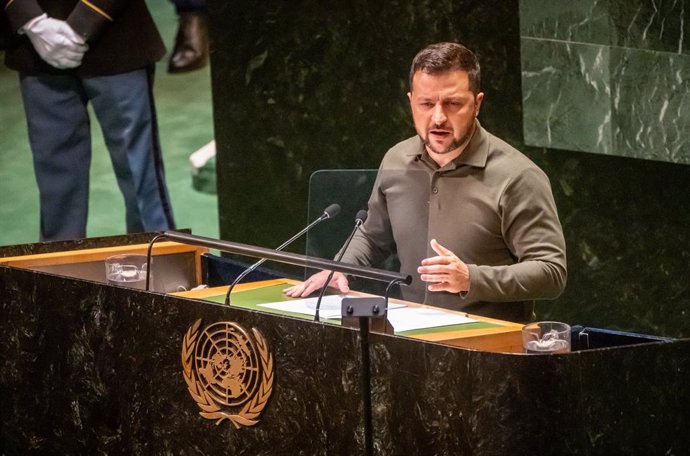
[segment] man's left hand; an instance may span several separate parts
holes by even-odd
[[[429,283],[428,288],[429,291],[445,291],[453,293],[457,293],[469,290],[470,285],[469,274],[469,270],[466,264],[462,261],[451,251],[441,245],[433,238],[430,243],[431,248],[439,255],[422,260],[421,265],[418,269],[422,281]]]

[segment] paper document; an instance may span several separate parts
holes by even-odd
[[[446,312],[429,308],[407,307],[388,310],[388,320],[392,325],[396,333],[413,330],[461,324],[472,323],[478,321],[459,314]]]
[[[312,316],[315,316],[316,305],[318,298],[310,298],[277,302],[260,304],[256,305],[259,307],[265,307],[277,310],[303,314]],[[320,318],[333,319],[341,319],[341,302],[344,297],[358,297],[353,295],[329,295],[322,298],[319,312]],[[388,303],[388,310],[406,307],[402,304],[398,304]]]

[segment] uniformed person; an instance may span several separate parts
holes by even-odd
[[[18,71],[40,199],[40,237],[43,241],[86,237],[91,139],[87,104],[91,103],[102,130],[125,203],[127,232],[166,230],[175,227],[164,175],[152,89],[154,64],[165,54],[165,48],[144,0],[1,0],[3,8],[7,46],[5,62],[9,68]]]

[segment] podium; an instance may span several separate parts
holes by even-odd
[[[19,257],[57,255],[65,264],[89,250],[139,248],[146,235],[0,248],[0,349],[3,355],[0,379],[0,454],[191,454],[339,455],[364,454],[358,331],[328,322],[315,322],[293,315],[269,313],[248,302],[228,308],[199,292],[142,291],[110,285],[95,277],[81,278],[20,262]],[[448,455],[493,454],[681,454],[689,448],[690,392],[686,376],[690,369],[690,339],[597,348],[560,355],[524,355],[514,347],[520,324],[484,320],[485,327],[413,334],[370,334],[371,378],[374,454],[431,454]],[[271,373],[258,383],[265,393],[253,404],[258,413],[252,426],[203,418],[198,400],[191,396],[184,344],[205,327],[224,322],[259,333],[268,350],[262,366]],[[178,254],[202,262],[203,252],[194,248]],[[271,283],[237,285],[237,291],[271,287]]]

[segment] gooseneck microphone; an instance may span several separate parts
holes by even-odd
[[[342,258],[345,252],[353,238],[358,228],[366,221],[368,214],[366,210],[361,210],[357,212],[355,219],[355,224],[354,228],[347,239],[335,261],[339,262]],[[316,304],[314,321],[320,321],[319,317],[320,305],[326,290],[335,272],[331,271],[328,276],[325,283],[321,289]]]
[[[280,251],[312,228],[313,227],[323,221],[337,216],[341,212],[341,207],[338,203],[333,203],[326,208],[320,217],[316,219],[292,237],[279,246],[275,250]],[[225,305],[230,307],[230,295],[235,285],[236,285],[245,277],[266,261],[266,259],[262,258],[243,271],[230,285],[225,298]]]

